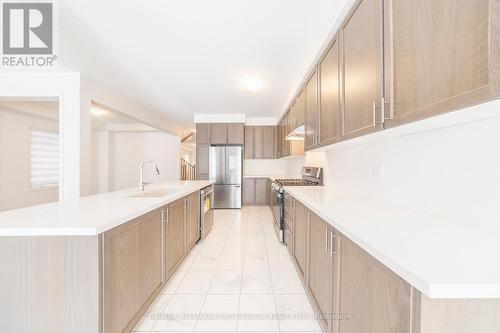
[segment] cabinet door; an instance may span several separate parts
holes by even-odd
[[[383,67],[382,62],[383,47],[382,36],[383,25],[382,20],[382,0],[361,0],[346,21],[341,29],[343,50],[343,89],[344,103],[342,113],[342,137],[346,139],[376,131],[381,129],[381,112]]]
[[[264,153],[263,151],[264,147],[264,127],[262,126],[258,126],[254,127],[254,158],[257,159],[263,159]]]
[[[338,44],[335,40],[330,49],[320,63],[320,96],[319,119],[319,124],[320,128],[319,133],[319,144],[330,144],[338,141],[338,121],[340,105],[339,74],[339,59]]]
[[[309,80],[306,86],[306,117],[305,130],[306,134],[305,141],[304,145],[305,149],[310,149],[317,144],[318,108],[318,76],[316,71]]]
[[[210,125],[210,138],[211,136],[210,143],[213,144],[226,144],[227,136],[226,128],[226,124],[220,123],[213,123],[211,124]]]
[[[297,127],[295,127],[295,122],[296,118],[295,116],[298,103],[297,98],[292,102],[292,105],[290,106],[289,115],[289,125],[290,131]]]
[[[228,123],[230,124],[226,124],[226,131],[227,135],[226,142],[228,144],[239,144],[243,145],[244,143],[244,124],[236,123]]]
[[[204,179],[205,175],[207,178],[209,174],[209,151],[210,145],[203,144],[199,144],[196,146],[197,154],[197,161],[196,165],[197,173],[197,179]]]
[[[303,280],[306,278],[307,250],[308,247],[309,213],[308,209],[303,205],[300,202],[296,201],[295,206],[294,231],[293,229],[294,241],[294,257],[299,267],[299,272]]]
[[[277,126],[273,126],[274,128],[273,148],[273,158],[280,158],[279,147],[279,127]]]
[[[131,321],[141,308],[162,284],[161,259],[162,253],[161,210],[156,210],[118,227],[105,232],[103,236],[103,322],[104,332],[116,332],[129,331],[134,327],[127,327]]]
[[[393,32],[392,37],[393,87],[393,119],[387,121],[387,126],[394,126],[399,124],[424,118],[482,101],[498,94],[498,84],[500,76],[499,33],[500,18],[499,13],[500,9],[496,1],[482,0],[473,1],[461,0],[421,0],[417,1],[407,0],[391,1],[393,15],[392,22]]]
[[[166,261],[165,268],[167,278],[171,276],[182,259],[185,253],[185,244],[186,206],[185,199],[183,198],[169,204],[166,235],[167,236],[165,241],[166,253],[165,257]]]
[[[343,236],[340,240],[340,251],[341,261],[340,265],[339,306],[337,313],[348,313],[350,316],[349,320],[338,320],[339,333],[357,333],[361,332],[382,333],[410,333],[411,286],[355,244]]]
[[[277,126],[277,158],[279,158],[283,157],[282,148],[282,132],[281,123],[282,125],[281,119]]]
[[[274,139],[275,135],[275,127],[273,126],[264,126],[263,129],[263,145],[262,158],[267,159],[273,159],[275,155],[274,150],[275,152],[275,143]]]
[[[249,126],[245,126],[244,132],[245,132],[244,146],[245,158],[246,159],[254,159],[254,127]]]
[[[297,98],[296,105],[296,112],[295,110],[296,116],[296,128],[305,124],[305,118],[306,96],[306,92],[304,88],[300,93]]]
[[[255,203],[258,205],[267,205],[267,178],[255,178]]]
[[[309,287],[319,310],[319,315],[325,315],[320,317],[325,319],[321,322],[325,328],[325,332],[331,332],[332,328],[332,321],[327,319],[333,312],[333,283],[334,279],[333,270],[334,254],[335,250],[334,243],[334,233],[333,228],[314,213],[310,213],[309,256]]]
[[[284,130],[283,135],[284,155],[286,156],[290,156],[290,141],[288,140],[286,140],[286,138],[290,133],[291,132],[290,125],[290,111],[288,111],[285,116],[283,122],[283,128]]]
[[[256,200],[255,193],[255,178],[251,178],[245,177],[243,179],[243,204],[248,205],[254,205]]]
[[[199,217],[200,211],[200,196],[199,191],[191,194],[188,198],[187,210],[186,227],[186,252],[188,252],[195,244],[198,240],[200,236],[200,221]]]
[[[199,144],[210,144],[210,124],[196,124],[196,143]]]

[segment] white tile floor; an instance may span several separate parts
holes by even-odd
[[[320,324],[314,319],[314,313],[287,251],[278,241],[272,225],[273,218],[269,207],[245,207],[240,210],[216,210],[214,228],[207,238],[194,248],[134,329],[135,332],[321,332]]]

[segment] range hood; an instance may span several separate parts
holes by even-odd
[[[285,140],[292,141],[304,141],[305,137],[305,127],[306,126],[302,125],[296,128],[290,133],[285,137]]]

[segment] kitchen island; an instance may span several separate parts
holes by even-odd
[[[210,181],[176,181],[151,185],[143,192],[133,189],[90,196],[71,201],[53,203],[8,211],[0,213],[0,332],[71,332],[78,333],[119,332],[131,330],[192,247],[199,236],[200,189],[210,185]]]

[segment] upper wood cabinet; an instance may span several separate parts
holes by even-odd
[[[253,158],[256,159],[263,159],[263,152],[265,143],[264,136],[264,127],[262,126],[255,126],[254,129],[254,154]]]
[[[245,126],[244,129],[244,155],[245,159],[253,159],[254,157],[254,127],[252,126]]]
[[[245,126],[245,159],[272,159],[277,158],[277,147],[278,143],[276,134],[277,128],[276,126]]]
[[[210,123],[208,124],[197,124],[196,127],[197,131],[196,133],[197,141],[196,139],[197,144],[244,144],[244,123]]]
[[[347,238],[338,234],[340,244],[339,249],[341,258],[339,271],[340,275],[338,295],[338,308],[334,313],[348,313],[350,316],[349,320],[338,320],[338,333],[357,333],[361,332],[382,333],[411,333],[411,286]]]
[[[318,76],[316,71],[309,80],[306,85],[306,102],[305,133],[305,139],[304,148],[307,150],[313,147],[317,144],[318,128]]]
[[[262,154],[262,158],[265,159],[271,159],[276,158],[276,154],[275,131],[276,130],[275,126],[264,126],[263,129],[263,137]]]
[[[334,40],[333,44],[319,64],[320,78],[320,96],[319,119],[319,145],[324,145],[333,143],[339,141],[338,133],[340,102],[340,87],[339,82],[340,78],[339,63],[339,46],[337,40]]]
[[[305,115],[306,109],[305,111],[306,103],[306,93],[304,88],[299,94],[296,101],[295,118],[295,128],[301,126],[305,124]]]
[[[242,123],[229,123],[227,124],[226,125],[226,143],[229,144],[244,144],[244,124]]]
[[[213,144],[226,144],[227,142],[226,124],[222,123],[214,123],[210,124],[210,143]]]
[[[342,112],[341,133],[343,138],[346,139],[380,130],[382,125],[381,119],[383,90],[383,46],[382,33],[383,29],[382,0],[360,0],[344,24],[340,32],[343,46],[342,66],[343,70],[343,96],[344,100]]]
[[[199,144],[210,144],[210,124],[203,124],[199,123],[197,124],[196,125],[196,143]]]
[[[289,124],[289,129],[290,131],[296,128],[295,121],[295,116],[298,104],[297,101],[297,99],[295,99],[290,107],[289,112],[289,120],[288,118]]]
[[[392,47],[388,49],[388,58],[392,60],[393,68],[393,100],[391,114],[387,122],[387,127],[420,119],[476,103],[499,95],[500,69],[500,7],[497,1],[483,0],[441,0],[437,1],[427,0],[399,0],[392,2],[392,38],[388,38],[387,44],[392,43]]]

